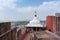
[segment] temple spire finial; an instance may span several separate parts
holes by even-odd
[[[37,17],[37,13],[35,9],[35,15],[33,16]]]

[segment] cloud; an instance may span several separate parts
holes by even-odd
[[[60,1],[52,1],[50,2],[43,2],[38,8],[39,12],[40,10],[41,15],[40,16],[42,15],[41,19],[45,19],[46,21],[46,16],[49,15],[55,15],[55,13],[60,13]]]
[[[7,7],[10,8],[11,7],[12,8],[16,6],[14,2],[18,1],[16,0],[0,0],[0,8],[2,5],[3,8]]]
[[[40,5],[35,7],[30,6],[28,7],[17,8],[17,11],[21,12],[25,11],[23,12],[31,12],[35,10],[42,12],[40,13],[45,12],[49,12],[47,13],[53,12],[53,13],[58,12],[60,12],[60,1],[52,1],[50,2],[44,2]],[[46,14],[46,13],[45,13],[45,14]]]
[[[57,1],[54,1],[50,2],[43,2],[42,6],[41,4],[39,8],[41,12],[50,13],[52,14],[53,13],[59,12],[60,12],[60,1],[55,2]],[[51,12],[52,12],[52,13],[51,13]]]
[[[16,3],[14,3],[18,0],[0,0],[0,21],[3,20],[9,21],[7,20],[11,21],[14,20],[12,21],[17,20],[28,20],[32,19],[33,16],[30,16],[34,14],[33,12],[36,10],[39,16],[39,19],[44,20],[46,19],[44,18],[48,15],[53,15],[58,12],[60,12],[60,1],[56,1],[44,2],[38,6],[34,6],[22,7],[16,7]],[[30,19],[30,17],[31,17],[31,18]]]

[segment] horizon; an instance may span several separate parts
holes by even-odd
[[[46,16],[51,15],[53,15],[54,17],[55,13],[60,13],[60,0],[0,0],[0,21],[28,21],[33,19],[35,10],[37,11],[38,19],[41,20],[46,20]]]

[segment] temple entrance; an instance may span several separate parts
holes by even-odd
[[[37,27],[37,31],[39,31],[39,27]]]
[[[33,27],[33,31],[39,31],[40,28],[38,27]]]
[[[29,32],[40,31],[46,30],[46,28],[41,27],[43,28],[39,27],[27,27],[28,31]],[[49,31],[51,31],[50,29]]]
[[[33,27],[33,31],[36,31],[36,27]]]

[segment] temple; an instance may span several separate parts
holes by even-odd
[[[27,28],[29,32],[38,31],[43,30],[47,27],[45,27],[40,23],[40,20],[38,20],[37,13],[35,10],[34,18],[25,26]]]

